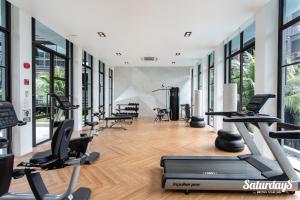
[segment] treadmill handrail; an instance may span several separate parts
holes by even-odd
[[[206,112],[205,115],[218,116],[224,116],[229,117],[237,115],[237,112],[235,111],[231,111],[233,112],[227,111],[229,112]]]
[[[223,120],[225,122],[235,122],[252,123],[273,123],[280,122],[282,121],[278,118],[266,115],[256,115],[252,116],[240,116],[224,117]]]
[[[273,131],[269,133],[269,136],[272,138],[281,139],[285,139],[300,140],[300,130],[289,130],[287,131]]]

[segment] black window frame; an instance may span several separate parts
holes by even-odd
[[[91,107],[87,107],[89,101],[88,92],[88,82],[86,83],[83,81],[86,79],[82,79],[82,87],[85,89],[83,93],[82,94],[82,99],[86,100],[85,104],[84,105],[82,101],[82,106],[83,126],[84,126],[86,122],[93,121],[93,115],[92,117],[93,109],[93,56],[89,54],[85,51],[83,51],[83,54],[82,69],[84,69],[85,70],[81,72],[85,74],[86,74],[87,70],[91,70]],[[91,59],[91,63],[87,65],[88,57],[92,58]],[[88,112],[91,111],[91,116],[88,116]]]
[[[105,63],[104,63],[100,61],[99,62],[99,112],[105,112]],[[101,97],[102,99],[103,104],[101,104]],[[101,74],[103,79],[101,82]],[[102,117],[103,119],[104,115],[103,113]],[[103,85],[101,85],[101,83],[102,81]]]
[[[111,116],[113,112],[113,71],[110,67],[109,69],[109,115]]]
[[[278,67],[278,71],[277,94],[278,94],[277,101],[277,117],[281,119],[283,119],[284,107],[283,103],[284,103],[282,99],[284,98],[282,88],[283,90],[283,72],[282,74],[283,69],[289,66],[300,64],[300,61],[295,62],[288,64],[284,64],[282,63],[283,59],[282,55],[283,47],[282,42],[283,36],[283,32],[289,28],[300,22],[300,16],[297,17],[285,23],[284,22],[284,1],[286,0],[279,0],[279,6],[278,27],[278,64],[277,62]],[[295,150],[291,147],[286,146],[289,147],[284,149],[290,154],[295,157],[300,158],[300,155],[299,150],[295,149]],[[281,144],[284,145],[284,140],[280,140]],[[282,128],[278,127],[277,127],[279,131]]]
[[[36,19],[32,17],[31,29],[32,27],[32,95],[32,136],[33,134],[32,141],[32,146],[35,147],[38,145],[42,144],[51,140],[53,136],[53,127],[54,119],[51,115],[53,115],[54,111],[51,105],[51,101],[49,102],[51,111],[50,111],[50,123],[53,123],[50,126],[50,135],[49,139],[43,141],[38,143],[36,141],[36,120],[37,118],[35,113],[36,109],[35,101],[36,87],[36,73],[35,75],[37,61],[36,60],[35,51],[38,49],[50,54],[50,67],[51,81],[50,85],[53,85],[54,80],[63,81],[66,83],[65,87],[65,91],[67,95],[67,98],[69,98],[73,101],[73,64],[73,44],[65,38],[66,44],[66,54],[62,54],[41,44],[41,43],[36,41]],[[54,57],[57,57],[65,59],[65,67],[66,65],[65,74],[65,78],[54,77]],[[66,117],[73,116],[73,111],[65,112]],[[54,87],[50,87],[50,92],[54,91]],[[44,117],[49,117],[45,115]]]
[[[211,100],[210,96],[212,87],[215,89],[215,78],[214,80],[213,78],[213,83],[210,83],[211,77],[212,75],[214,79],[214,74],[215,73],[211,74],[211,70],[212,68],[214,73],[215,59],[215,57],[214,52],[213,52],[208,55],[208,112],[213,112],[214,110],[214,95],[211,97],[213,97]],[[214,117],[210,115],[208,115],[207,118],[207,123],[208,125],[213,127],[214,125],[215,124],[211,124],[210,121],[211,119],[213,122],[214,118]],[[212,107],[210,107],[211,102],[213,102],[212,105]],[[210,62],[212,59],[212,63]],[[213,57],[213,59],[210,58]]]
[[[11,95],[12,78],[11,71],[11,6],[10,2],[6,1],[5,2],[5,20],[6,26],[0,26],[0,32],[4,33],[5,41],[5,66],[0,66],[0,67],[5,69],[5,77],[7,77],[5,81],[5,101],[7,101],[12,102]],[[12,152],[11,146],[12,147],[11,143],[12,139],[12,128],[8,128],[6,133],[6,139],[8,139],[9,143],[7,150],[7,154]]]
[[[232,52],[232,40],[231,40],[224,45],[224,84],[231,83],[232,83],[231,73],[231,69],[232,65],[231,66],[231,61],[235,56],[239,55],[240,63],[240,73],[239,80],[240,78],[240,83],[238,87],[239,100],[238,111],[242,111],[243,107],[243,83],[244,79],[243,72],[243,64],[244,62],[243,57],[243,53],[253,49],[255,50],[255,37],[251,40],[244,44],[244,34],[245,30],[244,30],[239,33],[240,43],[239,50],[233,53]]]

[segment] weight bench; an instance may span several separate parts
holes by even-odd
[[[109,117],[103,117],[105,118],[100,117],[103,116],[103,113],[94,113],[93,115],[99,118],[99,122],[101,120],[105,121],[105,125],[104,127],[100,127],[96,130],[99,131],[106,129],[114,128],[118,129],[127,130],[122,124],[126,123],[128,124],[132,124],[133,118],[133,116],[117,115],[113,115]],[[122,125],[117,127],[114,126],[118,124]],[[109,121],[114,121],[110,124],[109,126]],[[129,122],[127,121],[128,119],[129,121]]]

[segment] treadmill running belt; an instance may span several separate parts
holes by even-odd
[[[260,171],[251,165],[247,162],[242,160],[211,160],[203,159],[201,160],[165,160],[164,167],[164,172],[170,174],[194,174],[205,175],[210,174],[210,176],[216,175],[218,178],[222,175],[226,175],[242,174],[246,176],[244,177],[249,177],[249,179],[255,178],[260,179],[266,178],[262,176]]]

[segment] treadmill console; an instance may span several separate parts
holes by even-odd
[[[258,114],[261,109],[267,101],[269,98],[273,98],[277,97],[273,94],[256,94],[258,95],[254,95],[249,103],[248,103],[246,107],[247,111],[252,112]]]
[[[10,102],[2,101],[0,103],[0,129],[4,129],[8,128],[13,127],[19,124],[19,122],[13,106]]]

